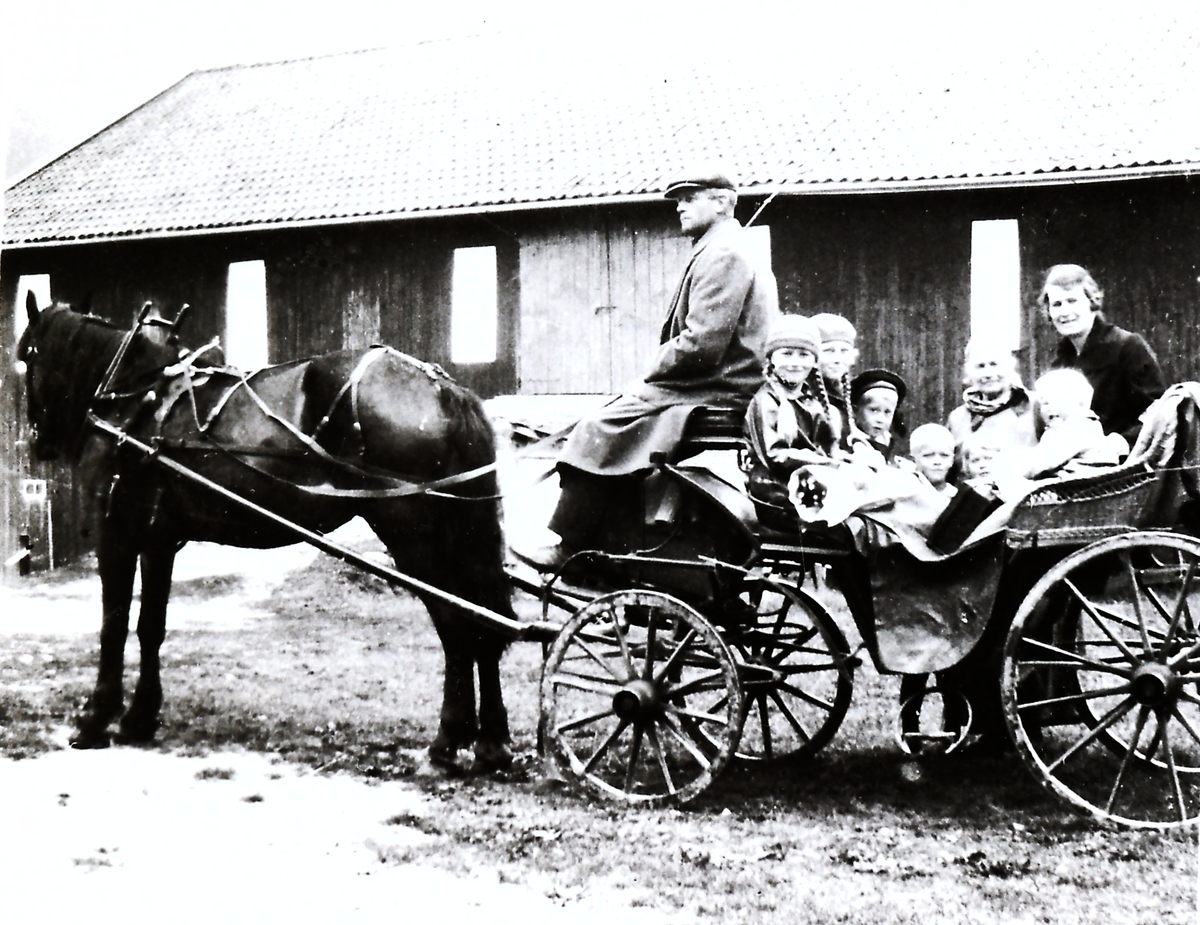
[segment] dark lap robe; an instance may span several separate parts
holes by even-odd
[[[710,392],[693,394],[674,392],[650,386],[643,388],[640,396],[624,395],[580,422],[573,430],[558,463],[595,475],[624,476],[646,472],[654,467],[650,457],[661,452],[667,461],[675,461],[691,414],[699,407],[720,407],[745,411],[747,398]]]

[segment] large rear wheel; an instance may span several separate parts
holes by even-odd
[[[716,778],[734,753],[740,729],[742,701],[735,659],[715,629],[704,617],[674,597],[651,591],[622,591],[595,600],[579,611],[560,632],[547,655],[542,684],[542,719],[545,742],[562,775],[601,795],[641,803],[682,802],[695,798]]]
[[[1073,804],[1102,819],[1135,827],[1164,829],[1195,823],[1200,816],[1200,581],[1200,539],[1175,534],[1144,531],[1101,540],[1064,558],[1038,581],[1018,610],[1006,642],[1002,692],[1008,724],[1023,758],[1048,787]]]

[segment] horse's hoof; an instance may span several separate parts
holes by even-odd
[[[69,743],[73,749],[82,750],[101,749],[108,748],[111,743],[111,738],[107,732],[98,733],[85,731],[79,731],[76,735],[70,738]]]
[[[498,744],[477,742],[475,749],[475,760],[473,770],[479,773],[487,773],[497,771],[507,771],[512,767],[514,759],[511,749],[505,744]]]
[[[463,768],[458,764],[457,757],[458,750],[454,747],[435,744],[429,747],[427,753],[431,763],[436,767],[449,772],[462,772]]]

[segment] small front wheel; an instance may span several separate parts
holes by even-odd
[[[564,776],[603,796],[644,803],[685,802],[702,793],[723,769],[736,749],[743,709],[736,661],[713,626],[692,608],[669,595],[650,591],[622,591],[602,597],[582,608],[559,633],[547,656],[542,683],[542,726],[548,750]]]

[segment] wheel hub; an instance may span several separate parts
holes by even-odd
[[[643,716],[658,704],[658,696],[656,688],[651,682],[639,679],[628,681],[613,697],[612,705],[614,713],[623,720],[633,720]]]
[[[1137,703],[1149,706],[1159,706],[1169,698],[1177,695],[1180,685],[1177,674],[1164,664],[1156,663],[1142,664],[1134,671],[1131,681],[1131,695]]]

